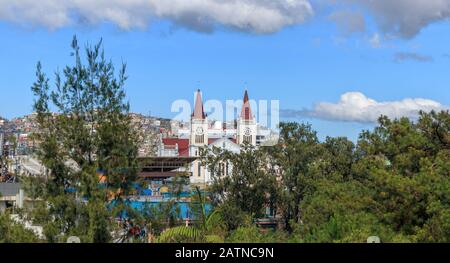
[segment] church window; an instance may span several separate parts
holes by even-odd
[[[203,144],[204,142],[204,135],[195,135],[195,143],[198,144]]]

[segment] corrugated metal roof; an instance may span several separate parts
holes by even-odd
[[[0,196],[6,197],[7,196],[15,196],[18,194],[21,187],[21,184],[19,183],[0,183]]]

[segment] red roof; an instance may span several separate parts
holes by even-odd
[[[173,146],[178,145],[178,150],[179,156],[186,157],[190,156],[189,155],[189,139],[170,138],[163,138],[162,140],[164,145],[167,146]]]
[[[208,138],[208,145],[212,144],[213,143],[219,139],[220,138]]]

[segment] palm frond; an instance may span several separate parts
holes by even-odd
[[[203,236],[200,230],[197,229],[193,227],[179,226],[178,227],[170,228],[161,233],[157,240],[158,243],[187,242],[197,242],[202,240]]]
[[[206,235],[205,238],[206,242],[209,243],[224,243],[224,237],[223,237],[219,235]]]

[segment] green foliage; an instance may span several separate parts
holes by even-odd
[[[365,242],[369,236],[379,236],[383,242],[449,242],[450,234],[449,224],[450,194],[450,112],[422,113],[416,123],[406,118],[391,120],[386,117],[380,117],[378,126],[372,131],[362,131],[357,146],[345,138],[328,138],[323,142],[319,142],[315,133],[309,125],[293,123],[282,123],[279,143],[275,146],[265,149],[263,155],[254,149],[235,155],[216,150],[210,153],[205,159],[211,171],[220,162],[233,162],[233,173],[230,179],[219,178],[211,188],[213,195],[217,195],[216,206],[222,210],[226,224],[231,231],[226,241],[231,242],[264,242],[264,236],[259,229],[242,223],[246,213],[252,219],[258,218],[258,213],[253,213],[268,204],[275,209],[280,225],[284,229],[273,232],[288,236],[290,242]],[[270,177],[277,178],[276,183],[265,188],[262,192],[256,191],[246,204],[238,202],[242,194],[236,189],[241,189],[245,193],[252,191],[258,180],[249,180],[251,176],[264,178],[264,182],[271,182]],[[235,175],[242,175],[238,180],[232,180]],[[265,163],[264,169],[258,164]],[[271,198],[267,198],[269,192]]]
[[[332,170],[336,173],[342,174],[341,179],[337,177],[329,177],[315,182],[316,191],[305,199],[301,207],[302,213],[302,222],[296,226],[296,237],[306,242],[362,242],[370,235],[379,235],[383,242],[448,242],[450,234],[446,220],[450,203],[450,152],[447,140],[449,133],[449,122],[448,113],[423,113],[416,124],[404,118],[399,120],[390,120],[385,117],[380,118],[380,124],[373,132],[363,131],[354,154],[354,159],[349,170],[342,167]]]
[[[27,229],[22,225],[14,221],[10,218],[10,214],[7,212],[0,212],[0,243],[35,243],[40,241],[33,231]]]
[[[194,216],[193,218],[198,221],[192,226],[180,226],[169,228],[163,231],[158,238],[157,242],[164,243],[175,242],[173,243],[188,242],[196,242],[219,243],[223,242],[225,233],[222,226],[223,218],[220,210],[213,211],[208,214],[206,210],[207,197],[201,191],[199,187],[195,187],[195,195],[191,202],[191,211],[193,211]]]
[[[181,226],[176,227],[170,228],[161,233],[161,235],[159,236],[157,241],[160,243],[190,243],[203,241],[204,236],[202,234],[201,230],[198,229],[193,227]]]
[[[89,220],[88,235],[87,239],[95,243],[104,243],[108,242],[111,238],[110,228],[109,225],[110,215],[109,211],[105,209],[105,203],[97,200],[88,203],[87,206]]]
[[[137,159],[138,135],[131,123],[128,103],[124,102],[125,98],[124,86],[126,78],[124,64],[116,74],[113,64],[105,59],[101,41],[94,46],[87,45],[85,49],[86,59],[82,59],[80,49],[75,36],[72,45],[74,65],[66,66],[61,73],[56,71],[54,87],[50,87],[49,80],[42,71],[42,66],[38,62],[36,74],[37,79],[32,88],[35,98],[34,109],[37,114],[39,133],[33,135],[38,144],[36,155],[48,170],[45,179],[25,179],[25,185],[30,195],[43,201],[29,213],[33,221],[42,223],[48,242],[62,242],[68,235],[77,235],[85,242],[109,242],[115,225],[112,220],[119,210],[107,208],[112,198],[116,206],[123,208],[124,198],[132,193],[132,183],[137,181],[138,164]],[[98,170],[105,176],[107,182],[103,186],[99,184]]]
[[[233,231],[231,235],[227,238],[227,242],[234,243],[261,243],[263,238],[262,235],[259,230],[256,226],[250,226],[246,227],[240,227]]]
[[[277,166],[281,168],[280,177],[279,193],[280,197],[277,207],[284,224],[284,228],[288,231],[292,231],[291,224],[300,222],[301,217],[300,205],[304,198],[315,190],[314,182],[317,177],[322,177],[323,175],[317,172],[315,166],[319,165],[321,153],[321,149],[316,132],[312,130],[311,126],[297,123],[280,123],[281,130],[279,143],[271,149],[268,149],[272,157],[271,161],[273,166]]]
[[[230,230],[236,229],[240,225],[239,222],[245,222],[245,216],[249,215],[254,218],[263,216],[265,212],[265,204],[274,202],[278,195],[276,187],[276,179],[274,172],[266,169],[269,157],[264,150],[256,149],[250,145],[244,145],[240,153],[234,153],[220,148],[206,149],[202,152],[202,158],[212,175],[214,183],[208,191],[210,192],[212,201],[223,213],[226,227]],[[227,165],[232,168],[227,176],[223,176],[223,167]]]
[[[263,231],[255,226],[240,227],[236,229],[237,230],[232,231],[228,238],[227,237],[226,242],[233,243],[282,243],[291,242],[290,238],[289,238],[288,234],[282,231],[275,231],[271,230]]]
[[[142,216],[144,221],[149,225],[149,228],[154,235],[160,235],[165,229],[170,228],[176,226],[179,212],[178,209],[174,209],[174,206],[176,206],[176,201],[169,201],[158,204],[158,206],[149,206],[145,208],[145,212]]]
[[[224,227],[227,231],[231,231],[236,229],[239,227],[251,226],[253,219],[251,215],[250,214],[243,211],[237,206],[231,202],[222,202],[224,203],[217,204],[216,207],[217,210],[221,211],[222,218]]]

